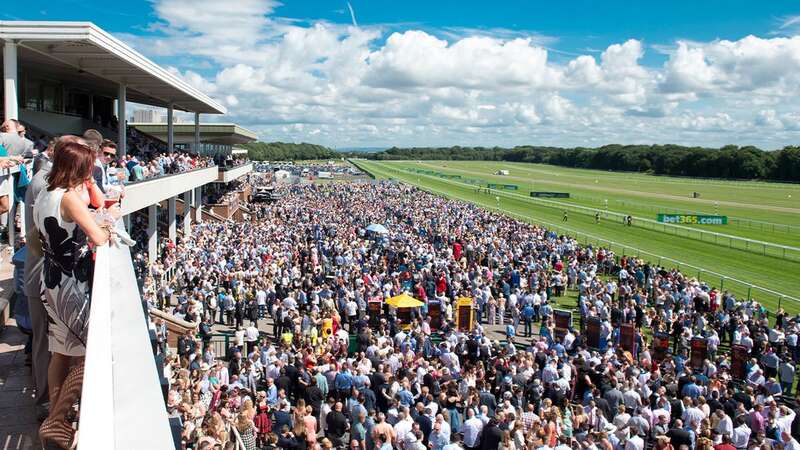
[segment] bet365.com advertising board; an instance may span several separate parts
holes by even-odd
[[[672,224],[701,225],[727,225],[728,221],[728,216],[706,215],[682,214],[658,214],[657,218],[658,222]]]

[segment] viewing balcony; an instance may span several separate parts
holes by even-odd
[[[218,169],[215,165],[182,173],[145,180],[128,184],[125,188],[125,197],[122,202],[123,214],[128,214],[161,202],[172,197],[176,197],[184,193],[203,186],[208,183],[216,181],[218,177]]]
[[[231,167],[219,166],[218,178],[217,176],[216,181],[226,183],[233,181],[239,178],[252,172],[254,168],[252,162],[249,162]]]
[[[154,357],[155,333],[150,324],[146,307],[141,297],[132,262],[130,251],[127,247],[104,246],[97,249],[93,287],[79,425],[79,449],[170,449],[176,447],[165,405],[166,382],[161,375],[161,361]]]

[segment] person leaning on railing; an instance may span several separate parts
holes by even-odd
[[[47,177],[50,172],[54,152],[69,142],[84,142],[79,136],[63,136],[59,138],[51,140],[46,149],[36,157],[34,164],[34,175],[26,190],[24,213],[26,227],[24,231],[27,249],[25,262],[24,291],[27,296],[31,320],[32,332],[32,372],[36,388],[35,403],[37,407],[37,416],[42,420],[47,417],[48,389],[48,368],[50,360],[47,338],[47,314],[43,304],[41,286],[41,278],[43,259],[41,244],[33,217],[36,198],[40,192],[47,188]]]
[[[8,169],[17,166],[23,162],[23,156],[32,154],[33,143],[24,136],[25,128],[19,121],[13,119],[9,119],[0,124],[0,169]],[[13,192],[13,178],[11,174],[0,174],[0,214],[4,214],[10,210],[10,196]]]
[[[92,175],[96,153],[90,148],[77,142],[69,142],[54,151],[52,168],[47,177],[47,189],[40,192],[35,201],[34,220],[40,237],[44,261],[41,278],[44,305],[49,318],[49,348],[52,353],[48,374],[49,395],[51,406],[49,415],[39,430],[42,441],[49,441],[68,449],[73,441],[74,432],[65,415],[77,399],[81,391],[91,297],[91,278],[93,271],[92,246],[105,245],[112,237],[113,229],[110,223],[98,224],[89,209],[90,193],[94,189]]]

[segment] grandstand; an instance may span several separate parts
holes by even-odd
[[[89,127],[118,142],[118,156],[137,152],[139,145],[159,152],[183,149],[198,153],[212,149],[230,151],[230,145],[255,139],[253,132],[236,126],[200,125],[200,114],[225,114],[225,107],[92,23],[0,21],[3,66],[2,119],[18,119],[27,125],[30,137],[36,140],[64,134],[80,134]],[[163,381],[159,376],[162,362],[153,357],[153,332],[147,328],[130,252],[127,248],[103,247],[97,252],[93,288],[94,305],[90,317],[92,325],[87,344],[86,370],[80,419],[81,438],[79,448],[175,448],[174,436],[164,408]],[[167,204],[167,234],[174,242],[177,233],[176,204],[183,203],[183,226],[186,231],[193,220],[202,221],[202,187],[220,179],[219,167],[211,166],[143,181],[129,185],[122,206],[126,218],[138,211],[147,213],[147,245],[149,258],[154,259],[157,253],[159,232],[158,209],[162,202]],[[131,132],[126,122],[129,102],[166,108],[168,120],[163,132],[155,130],[152,135]],[[16,448],[38,447],[34,424],[18,420],[3,431]],[[174,125],[173,110],[194,113],[194,124]],[[30,399],[14,401],[22,418],[35,417]],[[2,390],[0,400],[10,400],[17,392]],[[22,364],[21,358],[3,359],[3,364]],[[3,296],[6,301],[13,292],[6,282]],[[235,176],[249,172],[246,167]],[[0,302],[0,309],[5,309],[6,302]],[[12,246],[18,243],[10,236]]]
[[[219,168],[217,183],[227,184],[253,171],[252,165],[248,162],[236,163],[245,159],[246,151],[244,155],[235,153],[234,146],[255,141],[257,137],[257,133],[232,123],[202,123],[197,127],[191,124],[179,124],[173,125],[174,148],[181,150],[191,150],[201,155],[213,157]],[[129,123],[129,127],[135,130],[139,135],[151,137],[163,141],[168,139],[169,125],[161,123]]]
[[[230,123],[201,123],[198,129],[192,124],[177,123],[173,125],[174,144],[175,148],[186,150],[193,150],[202,155],[216,156],[220,154],[229,155],[233,152],[233,146],[255,141],[257,137],[256,133],[240,126]],[[129,127],[133,128],[142,133],[166,141],[168,134],[168,125],[161,123],[129,123]],[[191,145],[196,141],[200,142],[197,149],[191,149]],[[195,133],[200,133],[196,137]]]

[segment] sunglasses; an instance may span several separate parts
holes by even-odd
[[[110,157],[112,158],[116,156],[116,154],[114,153],[107,152],[103,152],[105,156]]]

